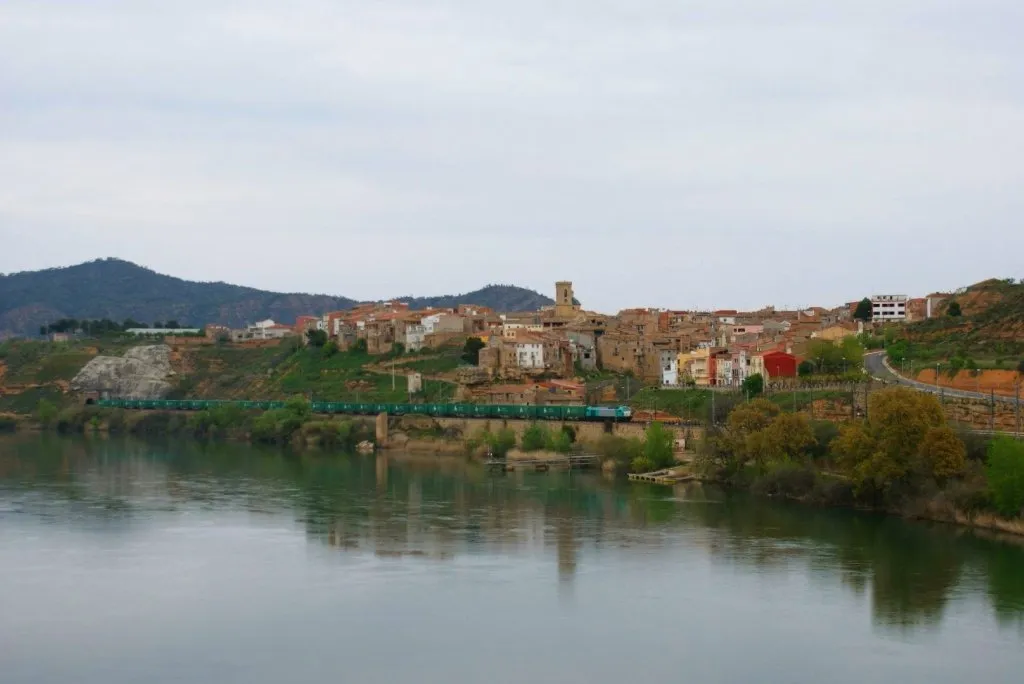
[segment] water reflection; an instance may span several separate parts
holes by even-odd
[[[870,598],[873,620],[880,629],[908,632],[939,624],[959,591],[985,595],[1000,626],[1024,631],[1024,549],[1018,544],[985,539],[963,530],[936,525],[910,524],[889,518],[753,500],[698,486],[677,490],[610,483],[598,476],[561,473],[490,475],[458,458],[377,455],[365,457],[312,454],[295,455],[234,445],[162,444],[32,437],[0,442],[0,521],[31,519],[112,535],[147,524],[155,513],[188,510],[244,511],[252,515],[286,516],[300,524],[309,539],[343,553],[371,554],[381,558],[420,558],[445,563],[461,557],[485,554],[531,554],[554,561],[559,583],[567,590],[592,555],[608,548],[642,549],[649,555],[680,549],[706,557],[716,568],[754,570],[765,578],[804,573],[815,583],[844,587],[851,595]]]

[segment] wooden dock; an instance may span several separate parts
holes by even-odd
[[[692,473],[677,467],[646,473],[636,473],[627,475],[630,481],[644,482],[665,485],[673,485],[684,482],[696,480],[696,476]]]
[[[484,462],[488,470],[501,472],[530,471],[544,472],[552,469],[573,470],[593,468],[599,466],[599,456],[592,454],[582,454],[559,458],[516,459],[512,460],[490,458]]]

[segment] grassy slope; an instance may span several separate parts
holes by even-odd
[[[910,343],[908,358],[923,362],[943,361],[959,354],[969,356],[984,368],[1014,368],[1020,358],[1024,358],[1024,285],[995,280],[989,280],[969,287],[953,298],[962,305],[963,315],[959,317],[942,316],[910,325],[900,330],[897,337]]]
[[[406,380],[401,366],[397,366],[394,390],[390,374],[371,371],[366,367],[380,362],[381,358],[358,352],[341,352],[329,355],[316,348],[294,348],[289,342],[279,346],[260,348],[204,347],[187,353],[176,396],[186,398],[283,398],[298,394],[324,401],[351,401],[398,402],[407,401]],[[425,395],[429,399],[451,398],[452,385],[425,380]]]

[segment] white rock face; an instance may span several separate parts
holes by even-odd
[[[77,391],[93,391],[106,393],[114,397],[138,399],[160,399],[167,395],[172,388],[167,378],[173,374],[170,362],[170,348],[165,345],[138,346],[128,350],[123,357],[98,356],[91,360],[75,377],[71,383],[71,389]]]

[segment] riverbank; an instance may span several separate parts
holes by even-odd
[[[708,433],[688,427],[685,433],[659,425],[537,422],[396,416],[352,417],[316,415],[304,398],[292,398],[282,408],[260,412],[229,405],[193,412],[132,411],[84,405],[55,413],[41,408],[36,417],[10,417],[0,428],[52,430],[63,434],[92,433],[186,437],[204,441],[222,440],[352,452],[360,444],[374,443],[378,449],[405,450],[483,459],[489,454],[501,458],[532,458],[545,451],[557,456],[582,453],[597,454],[602,470],[613,474],[648,473],[678,466],[680,442],[691,442],[691,429],[701,437],[687,475],[770,498],[784,498],[811,505],[872,510],[911,519],[922,519],[1024,535],[1019,512],[1024,504],[1024,445],[986,439],[948,428],[935,398],[901,388],[880,392],[872,399],[868,420],[841,426],[782,411],[776,404],[760,399],[733,408],[725,424]],[[990,450],[997,444],[1004,453],[997,465]]]

